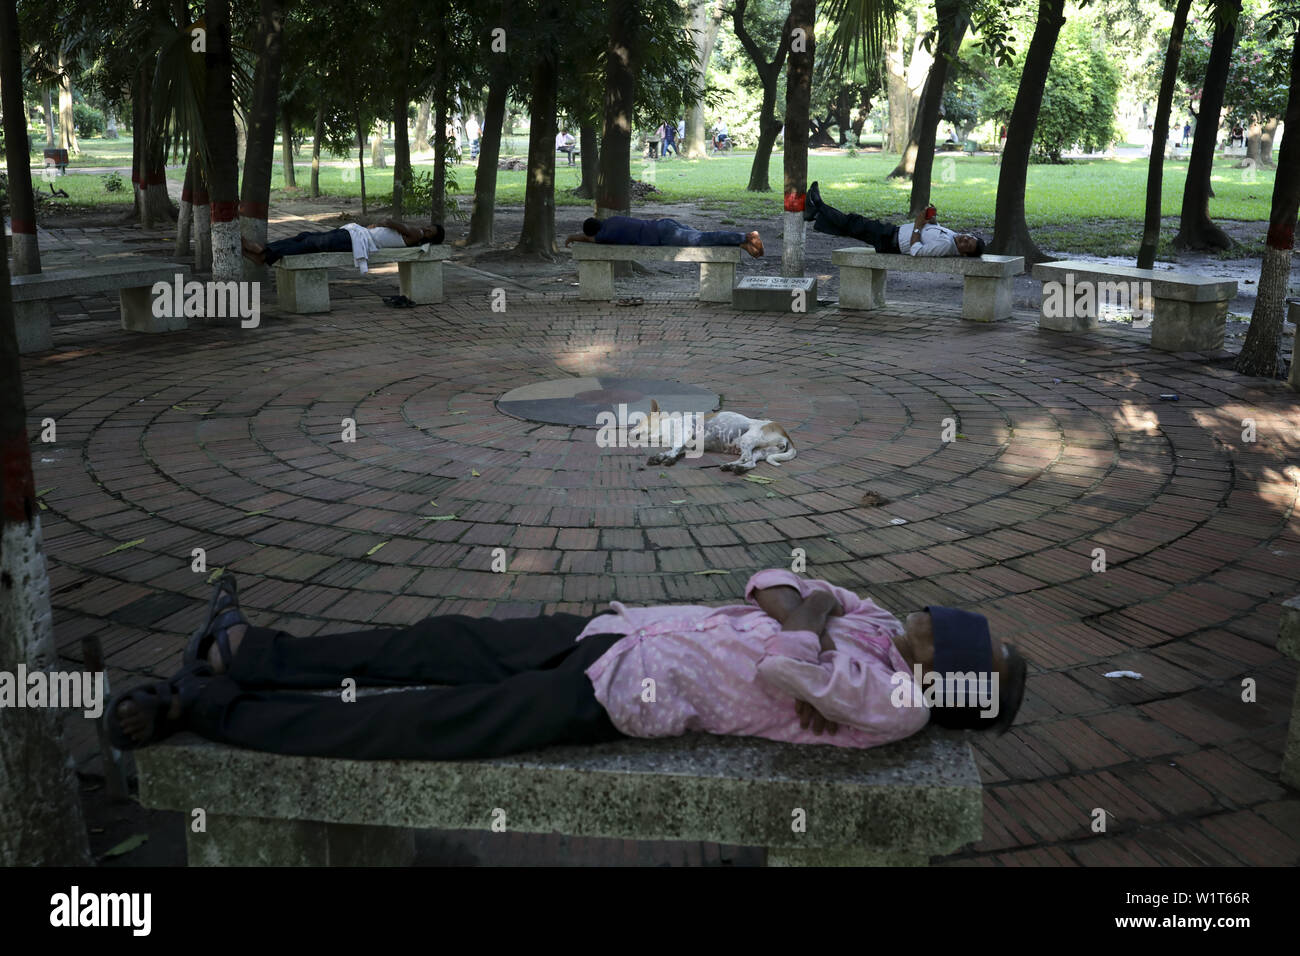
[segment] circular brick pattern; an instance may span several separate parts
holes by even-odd
[[[115,332],[111,319],[60,336],[61,351],[24,360],[29,421],[56,420],[58,442],[32,442],[60,650],[76,659],[82,635],[99,634],[116,682],[172,670],[209,593],[193,552],[240,575],[243,603],[253,621],[303,634],[407,623],[425,614],[594,613],[614,598],[631,604],[736,602],[753,570],[806,560],[806,572],[869,595],[898,615],[929,603],[977,608],[1034,666],[1022,718],[1007,737],[976,741],[987,790],[983,855],[1048,852],[1079,862],[1189,861],[1172,849],[1189,827],[1201,862],[1285,862],[1287,843],[1253,808],[1278,794],[1255,770],[1272,762],[1283,738],[1295,673],[1274,651],[1278,599],[1299,591],[1300,521],[1296,509],[1300,430],[1294,395],[1207,358],[1153,352],[1143,332],[1039,333],[1032,313],[990,326],[960,321],[958,301],[892,305],[883,313],[740,314],[670,294],[631,311],[557,295],[517,295],[506,314],[489,313],[480,289],[454,280],[442,307],[375,311],[365,283],[337,282],[332,314],[283,320],[271,313],[261,330],[201,329],[154,338]],[[521,421],[497,406],[510,389],[560,378],[708,383],[724,408],[782,423],[799,451],[794,460],[740,477],[719,471],[722,455],[648,467],[646,449],[601,449],[592,428]],[[1091,806],[1123,806],[1109,839],[1082,841]],[[1241,679],[1258,679],[1261,702],[1241,707]],[[1144,674],[1142,681],[1104,679],[1120,668]]]

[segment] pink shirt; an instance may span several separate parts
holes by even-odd
[[[597,698],[621,733],[636,737],[676,736],[690,731],[758,737],[793,743],[816,743],[855,748],[873,747],[908,737],[923,728],[929,716],[926,706],[894,706],[891,697],[913,700],[911,669],[890,639],[904,630],[898,619],[871,601],[823,581],[806,580],[784,569],[759,571],[747,582],[746,604],[716,608],[702,606],[632,607],[611,601],[612,612],[593,619],[577,639],[594,634],[626,634],[587,670]],[[830,590],[840,602],[846,614],[828,619],[827,632],[837,649],[822,653],[818,636],[810,631],[781,631],[780,624],[757,607],[753,591],[779,585],[795,586],[804,597],[816,590]],[[828,719],[841,724],[836,736],[801,728],[795,708],[796,699],[809,702]],[[895,692],[894,674],[907,674],[905,691]]]

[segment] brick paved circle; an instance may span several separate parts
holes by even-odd
[[[407,310],[376,309],[374,283],[337,281],[332,314],[288,319],[268,312],[261,330],[202,329],[156,337],[122,334],[105,321],[60,328],[57,351],[24,360],[30,418],[57,421],[58,442],[33,445],[61,652],[75,659],[82,634],[101,635],[115,684],[133,674],[169,672],[202,610],[206,576],[191,570],[193,548],[238,574],[251,618],[303,634],[409,621],[429,613],[519,615],[560,610],[592,614],[606,602],[734,602],[750,572],[806,555],[807,573],[867,593],[898,614],[931,603],[971,606],[987,614],[996,635],[1019,643],[1035,667],[1020,722],[1004,739],[975,741],[987,789],[985,840],[966,855],[1031,862],[1294,862],[1293,813],[1274,780],[1295,672],[1272,648],[1279,598],[1298,591],[1300,418],[1293,393],[1236,374],[1212,358],[1153,352],[1140,331],[1042,334],[1029,313],[989,327],[959,320],[956,299],[901,305],[871,315],[826,308],[800,316],[737,313],[668,294],[634,311],[553,294],[514,294],[508,313],[491,313],[479,287],[451,269],[447,305]],[[645,450],[597,448],[592,429],[528,422],[503,414],[494,403],[513,387],[565,377],[656,379],[708,384],[727,409],[776,420],[791,432],[799,457],[779,467],[761,464],[750,481],[720,471],[716,454],[668,468],[646,465]],[[1116,840],[1089,841],[1089,810],[1114,804]],[[1258,681],[1259,704],[1242,706],[1241,678]],[[1106,680],[1110,669],[1141,671],[1143,681]],[[504,548],[508,571],[492,572],[494,548]],[[1253,421],[1258,440],[1243,440],[1243,421]],[[343,441],[345,420],[355,421],[356,441]]]

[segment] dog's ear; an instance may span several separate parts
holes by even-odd
[[[650,409],[651,413],[659,413],[660,409],[656,399],[650,399]]]

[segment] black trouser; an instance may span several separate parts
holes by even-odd
[[[272,265],[283,256],[324,252],[352,252],[351,234],[345,229],[341,228],[323,232],[302,232],[293,237],[274,241],[265,245],[265,264]]]
[[[857,214],[847,214],[825,203],[820,203],[814,223],[814,230],[832,235],[850,237],[871,245],[880,253],[900,253],[897,238],[898,226],[888,224],[879,220],[869,219]]]
[[[574,642],[590,619],[571,615],[505,620],[478,619],[455,615],[427,619],[413,626],[298,639],[282,631],[250,627],[235,653],[229,673],[210,679],[190,711],[190,730],[217,741],[272,753],[364,759],[457,759],[498,756],[559,744],[586,744],[623,738],[597,700],[585,671],[622,636],[596,635]],[[439,684],[456,686],[375,693],[344,701],[344,679],[363,687]],[[297,692],[284,688],[330,688],[328,695]]]

